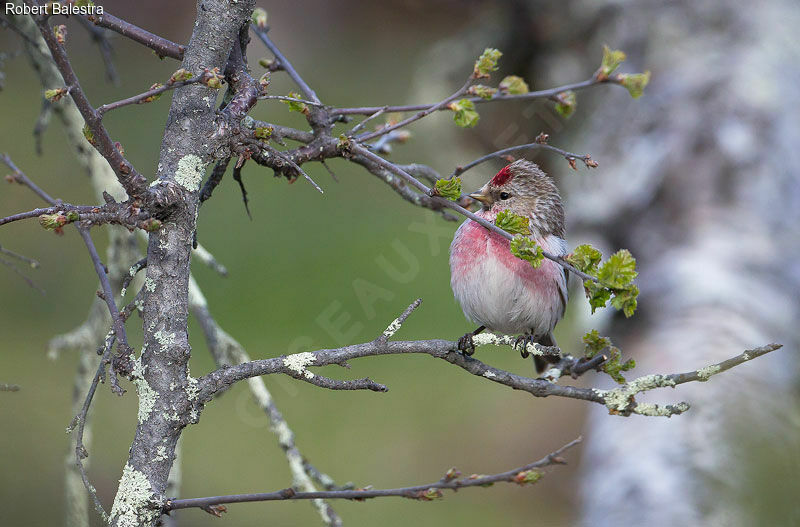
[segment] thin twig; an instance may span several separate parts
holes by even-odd
[[[494,102],[520,100],[526,100],[542,98],[549,98],[555,96],[564,91],[584,89],[601,83],[612,82],[609,80],[598,80],[594,77],[590,79],[545,90],[528,92],[524,94],[499,94],[489,99],[485,99],[480,97],[472,97],[467,99],[474,103],[479,104]],[[370,115],[384,108],[386,112],[396,113],[401,112],[424,111],[438,105],[438,103],[432,104],[405,105],[389,106],[374,106],[343,108],[332,108],[330,112],[332,116],[339,115]],[[443,110],[447,108],[439,106],[438,110]]]
[[[484,155],[465,165],[457,167],[453,172],[450,177],[458,176],[480,164],[491,159],[503,156],[510,153],[525,150],[542,149],[554,152],[562,156],[568,161],[581,160],[587,167],[594,168],[598,165],[593,161],[590,154],[578,154],[566,151],[544,143],[535,142],[527,144],[509,147]]]
[[[203,74],[187,80],[169,83],[136,95],[131,97],[103,105],[97,108],[97,113],[102,117],[106,113],[124,106],[143,103],[147,99],[161,94],[169,90],[204,81],[205,77]]]
[[[474,76],[470,76],[460,89],[441,101],[393,125],[385,127],[373,132],[360,135],[355,139],[360,142],[365,142],[393,131],[406,126],[438,110],[446,108],[451,102],[465,94],[467,90],[474,80]]]
[[[541,473],[532,474],[531,471],[554,465],[562,465],[567,463],[561,456],[565,451],[580,443],[582,439],[577,438],[539,460],[511,470],[491,475],[473,475],[459,478],[454,468],[438,481],[429,484],[389,489],[371,489],[337,490],[310,492],[298,492],[291,488],[268,493],[245,494],[200,498],[167,500],[164,511],[188,508],[206,508],[216,505],[234,503],[291,500],[318,499],[341,499],[360,500],[387,497],[401,497],[424,501],[428,501],[442,497],[441,489],[456,491],[463,488],[484,487],[500,482],[524,484],[529,477],[531,482],[540,479]]]
[[[288,164],[300,174],[320,193],[324,193],[323,189],[292,159],[284,153],[264,143],[260,143],[261,148],[284,161]]]
[[[267,35],[268,28],[263,30],[251,24],[250,27],[251,31],[255,33],[262,42],[270,51],[280,63],[283,68],[290,77],[297,85],[306,98],[317,104],[321,104],[320,100],[316,94],[297,72],[292,65]]]
[[[97,45],[106,70],[106,77],[112,84],[116,86],[120,83],[118,75],[112,59],[113,49],[109,40],[105,35],[105,31],[101,28],[88,21],[88,19],[78,15],[77,19],[90,35],[92,39]]]
[[[105,11],[102,15],[91,15],[86,17],[86,19],[98,26],[111,30],[145,46],[156,52],[159,56],[182,60],[185,49],[185,46],[177,44],[164,38],[154,34],[126,21],[122,20]]]
[[[282,101],[291,102],[303,103],[310,106],[320,107],[324,107],[325,105],[319,102],[312,101],[305,99],[301,99],[287,96],[277,95],[262,95],[258,96],[258,100],[278,100]]]
[[[370,121],[378,117],[386,112],[389,107],[385,105],[384,107],[364,119],[360,122],[355,125],[346,135],[351,136],[363,127]]]

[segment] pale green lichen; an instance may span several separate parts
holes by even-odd
[[[711,365],[704,368],[697,370],[698,381],[704,382],[708,380],[712,376],[720,371],[721,367],[718,365]]]
[[[111,517],[117,527],[135,527],[152,524],[160,514],[159,509],[149,506],[154,498],[151,486],[146,476],[141,472],[126,464],[124,468],[117,493],[111,511]]]
[[[156,288],[156,283],[153,279],[149,278],[146,278],[144,284],[146,291],[150,292],[154,292]]]
[[[179,160],[177,169],[174,176],[176,182],[188,190],[193,192],[199,190],[200,185],[205,171],[205,165],[199,156],[192,154],[188,154]]]
[[[136,386],[139,400],[138,421],[140,423],[144,422],[149,416],[152,411],[156,401],[158,398],[158,393],[150,387],[146,380],[142,379],[135,379],[134,382]]]
[[[283,358],[283,364],[288,368],[296,373],[305,375],[308,378],[314,377],[312,373],[309,377],[310,372],[307,371],[306,366],[313,364],[316,359],[313,353],[308,352],[299,353],[290,355]]]
[[[159,344],[161,348],[161,352],[172,347],[175,345],[176,337],[174,333],[167,332],[160,330],[155,332],[153,336]]]
[[[165,445],[161,445],[157,447],[156,455],[153,460],[153,461],[157,462],[162,461],[167,459],[167,454]]]
[[[677,414],[682,413],[688,410],[690,406],[686,403],[682,402],[671,406],[659,406],[655,404],[647,403],[638,403],[633,411],[634,413],[646,416],[653,416],[670,417]]]
[[[141,358],[134,359],[134,366],[131,376],[136,387],[139,400],[138,417],[138,422],[141,423],[147,419],[152,411],[159,394],[152,389],[144,378],[144,374],[146,370],[146,366],[141,363]]]
[[[613,412],[623,412],[627,411],[630,405],[632,397],[639,393],[658,388],[675,386],[675,381],[667,376],[657,374],[653,374],[638,378],[618,388],[611,390],[602,390],[594,389],[593,391],[601,398],[608,409]],[[644,410],[650,410],[649,406],[644,405]],[[633,411],[637,413],[638,404]]]
[[[200,390],[197,379],[187,375],[187,382],[185,390],[189,401],[195,401],[200,393]]]
[[[496,377],[496,375],[494,372],[487,370],[482,375],[487,378],[491,379]]]
[[[494,345],[516,346],[517,337],[506,335],[497,335],[489,333],[484,333],[473,336],[473,343],[477,346]],[[528,343],[526,346],[526,351],[534,355],[543,355],[543,351],[539,347],[540,345],[536,343]]]
[[[399,318],[393,321],[386,329],[383,333],[382,336],[387,339],[392,337],[400,328],[402,324]]]

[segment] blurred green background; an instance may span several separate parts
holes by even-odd
[[[199,216],[199,239],[230,271],[226,279],[195,263],[193,270],[219,323],[256,358],[371,340],[417,296],[425,300],[397,336],[404,339],[455,338],[471,328],[450,294],[447,245],[457,225],[406,203],[366,171],[343,160],[331,160],[338,183],[319,165],[304,167],[326,191],[321,196],[302,180],[292,185],[253,165],[243,170],[254,221],[245,215],[237,186],[228,176]],[[331,370],[330,375],[372,378],[389,385],[389,393],[327,391],[286,378],[265,379],[297,438],[297,446],[316,466],[341,482],[390,487],[436,481],[453,465],[468,474],[503,471],[538,459],[581,433],[582,403],[537,399],[484,382],[430,357],[405,356],[355,360],[350,371]],[[4,307],[0,321],[0,381],[20,384],[22,391],[0,395],[0,503],[6,504],[3,525],[56,525],[62,523],[64,464],[76,354],[48,361],[44,352],[49,339],[83,322],[97,283],[84,248],[72,228],[62,238],[42,230],[35,220],[2,227],[0,245],[41,261],[41,269],[27,273],[47,293],[43,297],[7,268],[0,268],[0,295]],[[416,103],[444,97],[459,86],[482,48],[500,43],[481,37],[469,42],[457,75],[443,83],[436,79],[420,94],[418,70],[435,44],[484,18],[494,25],[491,5],[445,3],[423,12],[421,6],[356,3],[358,18],[323,2],[261,2],[269,11],[272,37],[325,102],[340,105]],[[238,386],[207,406],[200,423],[184,432],[182,497],[277,490],[292,484],[285,459],[246,386]],[[348,525],[529,524],[532,514],[544,524],[562,524],[572,516],[571,466],[549,471],[546,480],[532,489],[506,485],[457,493],[440,502],[421,503],[400,499],[333,503]],[[20,168],[51,194],[72,203],[92,202],[93,191],[66,145],[56,119],[45,134],[44,156],[36,157],[31,132],[41,104],[41,90],[15,35],[0,32],[0,49],[12,55],[5,62],[6,86],[0,94],[0,151],[9,153]],[[160,61],[144,48],[112,35],[121,87],[106,83],[99,54],[76,21],[68,21],[70,58],[91,101],[96,105],[138,93],[169,76],[178,64],[168,59]],[[90,475],[105,505],[110,506],[136,423],[136,397],[132,387],[121,399],[102,386],[96,398]],[[474,131],[458,129],[444,112],[415,125],[410,143],[395,148],[393,160],[428,163],[443,174],[483,153]],[[153,174],[170,97],[154,103],[126,108],[106,116],[105,123],[140,172]],[[196,510],[177,512],[183,525],[318,525],[317,512],[306,502],[233,505],[223,521]],[[187,42],[194,16],[194,3],[105,2],[108,11],[179,42]],[[21,186],[2,185],[0,209],[4,215],[41,206],[34,195]],[[497,366],[529,375],[532,366],[509,349],[483,349],[480,354]],[[213,367],[198,326],[191,327],[193,375],[203,374]],[[302,127],[304,122],[278,102],[261,103],[252,115]],[[346,316],[343,340],[318,321],[327,312],[331,320]],[[477,188],[496,166],[490,164],[466,176],[466,188]],[[261,74],[256,59],[270,56],[258,42],[252,42],[249,55],[254,72]],[[273,75],[272,94],[295,89],[283,73]],[[356,294],[369,288],[378,298],[365,307]],[[107,244],[102,228],[92,233],[99,246]],[[377,262],[381,254],[398,270],[396,274]],[[567,456],[577,462],[579,449]]]

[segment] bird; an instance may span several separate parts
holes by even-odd
[[[527,344],[535,342],[544,346],[556,346],[552,331],[565,313],[568,297],[568,271],[553,260],[544,259],[538,268],[512,254],[509,240],[468,218],[458,228],[451,243],[449,257],[452,290],[466,317],[480,327],[458,339],[458,349],[468,356],[475,352],[473,337],[485,330],[507,335],[520,335],[515,344],[525,359]],[[505,166],[476,192],[468,195],[483,206],[475,215],[493,223],[498,213],[505,210],[527,218],[529,222],[530,238],[545,251],[560,257],[567,253],[564,210],[559,191],[553,180],[534,163],[523,159]],[[548,363],[544,356],[533,355],[537,372],[541,373]]]

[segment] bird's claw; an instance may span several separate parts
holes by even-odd
[[[469,332],[460,337],[457,344],[458,350],[462,352],[465,356],[470,356],[474,354],[476,347],[473,338],[473,333]]]
[[[535,344],[534,335],[521,335],[515,340],[514,347],[519,350],[522,358],[525,359],[529,357],[531,353],[527,350],[528,344]]]

